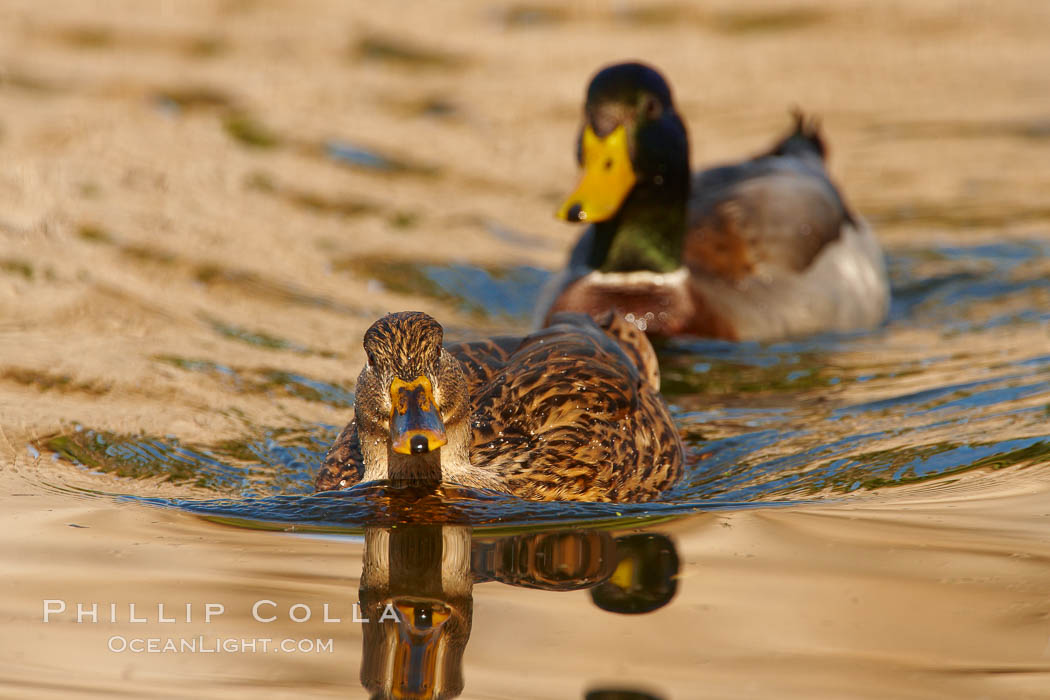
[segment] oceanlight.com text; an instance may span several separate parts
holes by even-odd
[[[129,637],[114,635],[107,640],[108,650],[115,653],[148,654],[156,654],[263,653],[303,654],[334,653],[334,639],[286,638],[282,639],[264,638],[211,638],[203,636],[181,637]]]

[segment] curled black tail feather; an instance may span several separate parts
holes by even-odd
[[[794,129],[761,156],[817,156],[822,161],[826,161],[828,152],[827,144],[822,132],[820,117],[812,115],[807,115],[798,107],[794,107],[791,111],[794,122]]]
[[[828,147],[823,132],[820,118],[814,115],[808,115],[800,108],[796,106],[790,111],[795,123],[793,129],[770,149],[756,158],[773,157],[791,157],[817,164],[823,171],[828,155]],[[843,200],[842,206],[845,220],[853,226],[859,225],[858,220]]]

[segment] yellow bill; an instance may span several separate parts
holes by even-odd
[[[424,376],[420,376],[408,383],[396,377],[390,385],[391,407],[390,430],[393,451],[402,454],[424,454],[438,449],[447,443],[445,429],[434,397],[431,382]]]
[[[583,175],[576,189],[559,208],[557,216],[563,220],[597,222],[609,219],[617,212],[636,182],[636,176],[631,163],[625,129],[621,124],[603,139],[599,138],[590,126],[586,127],[583,134]]]

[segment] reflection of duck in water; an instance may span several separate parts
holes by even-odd
[[[363,481],[386,479],[396,482],[448,482],[506,492],[533,500],[643,501],[654,498],[680,476],[683,458],[681,441],[659,392],[659,375],[655,355],[644,333],[609,313],[598,323],[581,314],[555,315],[549,327],[523,338],[510,338],[442,347],[443,328],[432,318],[416,311],[386,315],[365,332],[364,343],[368,361],[358,380],[355,416],[330,449],[315,482],[318,490],[339,489]]]
[[[670,336],[684,334],[740,340],[765,340],[823,331],[843,331],[870,328],[881,322],[888,311],[889,290],[881,249],[869,228],[854,217],[824,169],[825,144],[817,126],[798,115],[795,130],[764,155],[691,175],[687,132],[675,109],[668,84],[656,70],[638,63],[609,66],[595,76],[588,88],[577,155],[584,172],[581,184],[558,211],[561,218],[591,224],[572,251],[567,269],[549,287],[548,300],[539,310],[542,317],[558,311],[581,311],[593,314],[616,308],[653,335]]]
[[[364,624],[361,683],[375,698],[453,698],[463,691],[462,657],[470,635],[473,605],[470,560],[470,528],[465,526],[409,526],[390,530],[373,528],[366,531],[364,562],[359,596],[362,616],[370,621]],[[380,621],[387,604],[393,604],[399,619]]]
[[[661,535],[633,535],[616,541],[605,531],[570,531],[510,536],[491,540],[472,540],[469,526],[407,526],[394,529],[371,528],[366,531],[364,561],[359,595],[362,616],[370,621],[364,624],[361,682],[374,698],[452,698],[464,691],[462,660],[472,627],[473,584],[496,580],[514,586],[555,591],[569,591],[593,587],[614,576],[622,564],[620,542],[641,537],[675,551],[670,540]],[[652,563],[652,557],[641,556],[633,566],[643,569]],[[389,604],[397,611],[397,621],[382,614]],[[642,578],[655,580],[661,577],[642,574]],[[672,599],[665,595],[663,605]]]
[[[596,606],[608,611],[625,614],[640,614],[654,611],[666,605],[676,594],[679,563],[677,553],[671,540],[662,534],[643,533],[619,537],[616,542],[616,569],[610,577],[589,591]]]

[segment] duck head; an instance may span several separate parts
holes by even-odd
[[[432,317],[419,312],[401,312],[387,315],[373,324],[363,337],[368,362],[358,378],[355,412],[365,466],[364,480],[421,481],[440,482],[454,472],[469,468],[469,399],[466,380],[459,362],[442,348],[443,329]]]
[[[578,138],[577,158],[583,172],[578,186],[559,208],[557,216],[567,221],[595,223],[598,239],[592,267],[605,271],[650,270],[660,272],[674,270],[680,263],[690,182],[689,148],[686,130],[675,109],[669,85],[658,71],[641,63],[621,63],[604,68],[593,77],[587,90],[583,121]]]

